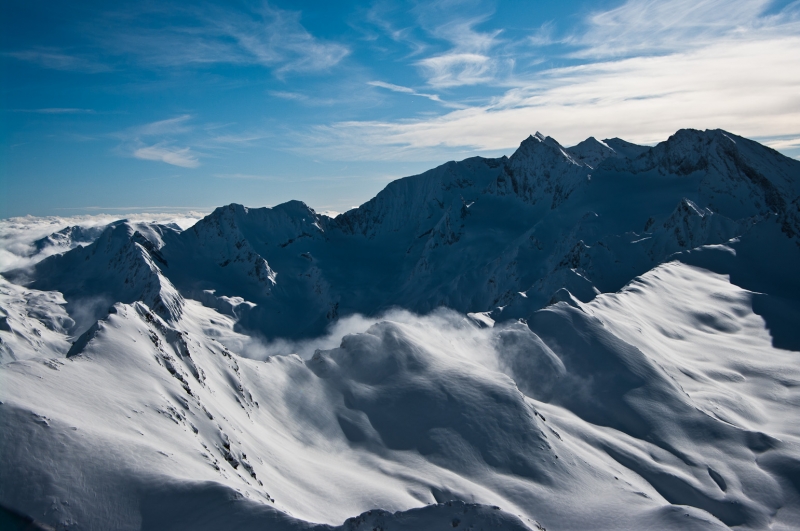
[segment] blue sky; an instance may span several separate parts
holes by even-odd
[[[259,207],[299,198],[318,210],[343,211],[370,198],[391,180],[466,156],[510,154],[523,138],[538,130],[569,146],[589,136],[655,144],[682,127],[723,128],[765,143],[793,157],[800,157],[800,2],[759,0],[568,1],[290,2],[52,2],[6,0],[0,10],[0,216],[63,215],[106,212],[206,210],[232,201]]]

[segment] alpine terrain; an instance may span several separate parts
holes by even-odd
[[[19,218],[0,221],[3,271],[0,280],[0,527],[72,530],[576,530],[629,530],[796,529],[800,526],[800,163],[754,141],[720,130],[682,130],[654,147],[590,138],[569,149],[538,132],[524,140],[510,158],[469,158],[392,182],[369,202],[331,219],[296,200],[266,209],[229,204],[198,220],[86,220]]]

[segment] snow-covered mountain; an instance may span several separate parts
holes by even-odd
[[[500,528],[505,529],[793,529],[800,520],[800,360],[800,162],[725,131],[682,130],[655,147],[591,138],[569,149],[536,132],[510,158],[471,158],[393,182],[365,205],[330,219],[296,200],[271,208],[221,207],[186,230],[171,224],[119,221],[99,229],[76,226],[31,243],[26,249],[61,246],[67,251],[6,272],[0,286],[0,418],[3,423],[0,505],[55,527],[67,529],[374,529]]]

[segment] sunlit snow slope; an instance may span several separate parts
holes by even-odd
[[[569,149],[539,134],[526,139],[510,159],[469,159],[393,182],[371,201],[332,220],[295,201],[269,209],[224,206],[185,230],[171,222],[118,221],[99,229],[85,223],[5,249],[16,256],[0,281],[0,524],[20,513],[57,529],[743,529],[796,529],[800,521],[800,164],[754,142],[722,131],[683,130],[655,148],[591,138]]]

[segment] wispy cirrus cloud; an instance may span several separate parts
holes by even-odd
[[[555,34],[556,29],[554,21],[547,21],[526,38],[527,44],[537,47],[548,46],[564,42],[564,38],[557,38]]]
[[[411,50],[406,59],[413,59],[413,64],[426,80],[428,85],[438,88],[446,88],[489,83],[507,70],[508,58],[494,52],[500,43],[499,37],[501,30],[482,31],[477,28],[490,19],[492,13],[482,3],[471,0],[435,0],[422,3],[413,3],[410,9],[399,7],[396,3],[376,2],[364,16],[364,21],[395,42],[406,45]],[[397,22],[401,11],[408,11],[414,19],[414,23],[404,25]],[[368,34],[375,41],[375,36]]]
[[[583,35],[569,37],[574,46],[566,52],[571,58],[584,57],[576,66],[545,69],[530,74],[518,73],[504,79],[504,92],[483,102],[434,117],[393,121],[357,121],[341,122],[319,129],[317,148],[324,152],[330,144],[364,145],[359,157],[379,159],[428,159],[433,152],[462,149],[493,150],[511,149],[534,130],[542,130],[567,144],[577,142],[592,134],[600,138],[618,136],[642,143],[656,143],[683,127],[728,129],[735,133],[788,144],[800,136],[800,54],[800,20],[797,2],[777,14],[764,15],[765,1],[725,3],[731,11],[721,16],[722,4],[717,0],[670,0],[663,2],[633,0],[610,12],[592,14],[585,22],[589,28]],[[633,26],[638,18],[650,20],[689,7],[692,16],[676,15],[650,23],[654,38],[647,41],[637,28],[626,36],[613,29],[622,21]],[[330,149],[326,156],[333,157],[346,150]],[[638,41],[651,43],[637,47]]]
[[[244,133],[242,134],[222,134],[211,136],[206,143],[221,146],[247,146],[251,145],[255,142],[268,137],[270,135],[255,133]]]
[[[274,9],[265,3],[260,12],[261,18],[249,22],[242,19],[220,25],[223,31],[238,42],[241,47],[252,55],[258,62],[267,66],[278,66],[278,72],[302,72],[324,70],[337,64],[350,53],[350,49],[339,43],[323,41],[311,35],[300,23],[300,13]]]
[[[715,42],[721,37],[735,33],[745,32],[753,26],[771,22],[760,17],[774,0],[671,0],[665,1],[643,0],[627,0],[623,5],[608,11],[592,13],[587,20],[588,30],[583,34],[573,39],[580,48],[574,55],[580,57],[603,57],[672,52]]]
[[[184,114],[176,117],[157,121],[133,127],[122,133],[122,136],[145,137],[150,136],[173,135],[187,133],[193,129],[188,123],[193,117],[188,114]]]
[[[379,34],[383,34],[396,43],[401,43],[409,48],[408,57],[413,57],[423,53],[430,48],[430,44],[415,34],[420,24],[412,24],[404,25],[397,22],[398,12],[406,12],[406,6],[393,2],[384,1],[375,1],[363,15],[363,22],[379,30],[377,34],[370,30],[366,30],[358,25],[358,29],[364,33],[366,40],[372,41],[377,40]]]
[[[269,94],[275,97],[287,100],[303,101],[307,101],[311,98],[307,95],[299,92],[285,91],[270,91]]]
[[[209,66],[217,64],[260,65],[271,69],[279,76],[292,72],[310,72],[326,70],[336,65],[351,52],[347,46],[315,37],[301,24],[301,12],[279,9],[266,2],[236,10],[209,4],[196,6],[143,4],[132,10],[108,11],[81,31],[80,53],[53,47],[39,47],[5,52],[4,55],[51,69],[81,72],[104,72],[113,70],[120,64],[127,68],[130,60],[145,68],[168,68]]]
[[[3,55],[22,61],[35,64],[41,67],[56,70],[92,73],[108,72],[114,70],[111,66],[104,63],[91,55],[85,54],[70,53],[68,51],[57,48],[47,47],[36,47],[30,49],[4,52]]]
[[[486,53],[498,44],[498,37],[503,30],[479,31],[477,26],[489,20],[490,14],[486,13],[480,15],[463,17],[459,16],[438,18],[440,22],[428,27],[428,32],[434,37],[449,42],[456,51],[479,53]],[[433,3],[432,9],[449,11],[457,8],[457,4],[463,2],[451,2],[443,3]],[[428,17],[435,14],[426,11],[423,16]]]
[[[135,158],[154,161],[160,161],[175,166],[187,168],[197,168],[200,164],[195,154],[187,147],[183,148],[179,148],[162,144],[156,144],[135,149],[132,154]]]
[[[450,43],[450,48],[443,53],[436,54],[423,58],[415,63],[426,77],[429,85],[436,87],[449,87],[480,84],[492,81],[502,68],[504,60],[491,53],[498,43],[499,30],[484,32],[479,31],[475,28],[488,19],[488,15],[478,17],[445,19],[443,23],[428,28],[430,36]]]
[[[449,87],[479,84],[494,80],[495,68],[495,62],[487,56],[482,54],[453,52],[426,58],[416,63],[424,72],[430,85],[436,87]]]
[[[368,85],[386,89],[392,91],[426,98],[436,102],[442,102],[438,95],[434,94],[420,93],[411,88],[393,84],[380,81],[369,81]]]
[[[257,131],[236,132],[233,128],[237,124],[196,124],[194,115],[184,114],[178,116],[137,125],[115,133],[111,136],[122,141],[115,151],[122,156],[160,162],[184,168],[198,168],[201,164],[201,159],[220,152],[250,147],[255,143],[272,135]]]
[[[185,114],[176,117],[147,123],[131,127],[113,134],[112,136],[122,141],[116,151],[124,156],[151,161],[157,161],[184,168],[195,168],[200,166],[198,155],[189,147],[177,145],[179,139],[184,138],[195,129],[190,123],[192,116]]]
[[[271,96],[285,100],[293,101],[308,106],[328,106],[336,104],[339,100],[334,97],[325,97],[313,93],[309,94],[297,91],[290,91],[270,91],[268,92]]]
[[[624,136],[631,141],[653,143],[664,139],[676,130],[684,127],[711,128],[721,127],[746,136],[765,136],[798,133],[800,114],[795,95],[800,88],[800,74],[787,74],[800,57],[772,56],[772,64],[764,64],[762,54],[800,47],[800,38],[788,38],[784,40],[752,44],[726,44],[700,52],[653,58],[634,58],[619,62],[547,71],[541,84],[510,90],[493,104],[456,111],[434,119],[392,124],[350,124],[344,129],[361,130],[374,140],[379,130],[385,143],[421,148],[433,146],[467,146],[485,150],[511,148],[534,129],[542,130],[566,143],[576,143],[590,134],[600,137]],[[755,70],[772,71],[772,75],[754,79],[750,73]]]
[[[290,72],[308,72],[324,70],[334,66],[351,52],[347,46],[315,37],[302,26],[300,12],[278,9],[265,2],[252,9],[235,10],[213,7],[173,9],[168,11],[143,11],[136,14],[149,24],[131,25],[129,17],[124,18],[126,24],[112,34],[102,36],[103,43],[117,53],[134,57],[143,64],[158,67],[171,67],[213,64],[261,65],[272,69],[280,75]],[[171,23],[152,29],[152,18],[160,18]]]

